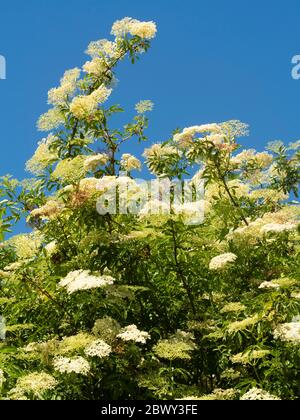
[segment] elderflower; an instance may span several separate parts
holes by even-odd
[[[275,223],[270,223],[265,225],[261,228],[261,232],[264,233],[279,233],[294,230],[297,228],[297,224],[290,222],[288,222],[283,224]]]
[[[84,348],[93,342],[94,338],[91,334],[81,332],[77,334],[72,336],[64,337],[58,344],[58,353],[62,354],[66,354],[75,352]]]
[[[58,109],[54,108],[49,110],[40,117],[37,124],[39,130],[42,131],[49,131],[58,127],[62,124],[63,124],[65,120],[63,112]]]
[[[122,155],[121,160],[121,167],[125,170],[129,172],[135,169],[141,169],[141,164],[140,160],[133,156],[133,155],[126,153]]]
[[[44,372],[35,372],[19,378],[16,384],[16,388],[25,392],[31,392],[37,395],[47,390],[53,389],[57,385],[57,381],[50,375]]]
[[[190,352],[196,349],[196,347],[193,341],[194,337],[192,333],[187,333],[183,331],[178,330],[175,334],[168,339],[164,339],[159,341],[153,348],[154,353],[159,357],[167,360],[184,359],[188,360],[191,359]]]
[[[119,338],[123,340],[124,341],[133,341],[139,343],[145,344],[147,339],[150,339],[150,335],[147,332],[139,330],[136,325],[133,324],[121,329],[121,332],[116,336]]]
[[[8,394],[9,400],[20,400],[25,401],[23,400],[28,400],[28,397],[27,397],[22,389],[15,387],[10,390]]]
[[[71,103],[70,110],[77,119],[83,119],[94,114],[97,109],[98,105],[104,103],[108,98],[113,90],[107,88],[105,85],[101,85],[101,86],[89,95],[84,96],[82,95],[75,97]]]
[[[94,60],[88,61],[83,65],[83,71],[87,73],[95,76],[98,77],[100,76],[108,70],[107,64],[104,59],[97,57],[96,57],[92,59]]]
[[[112,27],[111,34],[117,37],[117,38],[121,38],[127,35],[128,33],[134,36],[138,36],[143,39],[151,39],[155,37],[157,29],[155,23],[151,21],[147,22],[141,22],[135,19],[128,17],[126,17],[121,20],[116,21]]]
[[[248,136],[249,134],[249,125],[238,120],[230,120],[219,124],[219,126],[221,130],[226,136],[227,137],[234,138]]]
[[[241,377],[241,372],[237,371],[232,368],[230,368],[225,370],[220,374],[221,379],[235,380]]]
[[[61,373],[68,373],[66,374],[74,373],[84,375],[88,375],[88,374],[90,370],[90,366],[87,360],[80,356],[78,357],[69,358],[65,357],[58,357],[54,358],[54,362],[53,363],[54,369]]]
[[[245,310],[246,308],[247,307],[239,302],[232,302],[227,304],[221,309],[220,313],[236,312],[240,312]]]
[[[101,358],[108,357],[112,351],[112,350],[111,346],[106,343],[102,340],[96,340],[91,343],[88,347],[86,347],[84,351],[87,356],[93,357],[97,357]]]
[[[297,283],[296,280],[288,278],[278,278],[280,279],[276,279],[269,281],[265,281],[260,284],[259,289],[273,289],[288,288],[292,286]]]
[[[266,391],[253,387],[255,388],[252,388],[239,399],[242,400],[279,400],[281,399],[271,394]]]
[[[101,57],[116,58],[118,54],[118,47],[116,43],[108,40],[106,39],[100,39],[102,40],[94,41],[90,42],[86,51],[86,54],[90,55],[93,58]]]
[[[138,114],[144,114],[144,113],[152,111],[154,106],[153,102],[150,100],[142,100],[136,104],[135,109],[136,110]]]
[[[269,166],[273,161],[273,156],[270,154],[266,152],[260,152],[262,153],[257,153],[255,156],[255,163],[261,168],[265,168]]]
[[[255,325],[259,320],[260,319],[258,315],[254,315],[253,317],[249,317],[242,320],[233,322],[228,325],[227,329],[229,333],[232,333],[244,330],[251,326]]]
[[[18,262],[20,261],[16,262],[15,262],[8,265],[4,267],[4,270],[7,271],[15,271],[22,267],[22,262]],[[23,262],[25,262],[24,260]]]
[[[143,39],[151,39],[155,37],[157,30],[156,25],[154,22],[150,21],[148,22],[134,22],[130,27],[130,31],[131,35],[136,36],[138,36]]]
[[[126,17],[122,19],[115,22],[114,23],[111,30],[111,34],[117,37],[117,38],[121,38],[130,33],[130,30],[131,26],[134,22],[138,22],[138,20],[128,17]]]
[[[172,340],[161,340],[154,346],[153,350],[156,355],[161,358],[169,360],[182,359],[187,359],[187,360],[191,359],[189,352],[195,349],[194,345],[181,341],[175,342]]]
[[[22,234],[15,236],[8,241],[15,249],[17,256],[22,260],[31,258],[35,256],[38,252],[41,245],[42,237],[39,232],[35,231],[35,232],[28,234]]]
[[[148,159],[151,158],[156,158],[167,157],[173,155],[178,155],[178,150],[174,147],[160,144],[156,143],[158,144],[154,144],[149,148],[145,149],[142,155]]]
[[[280,287],[276,282],[272,281],[265,281],[261,283],[258,288],[261,289],[279,289]]]
[[[57,241],[55,240],[53,241],[52,241],[46,245],[44,249],[45,249],[46,253],[51,256],[52,255],[56,253],[57,249]]]
[[[234,354],[231,358],[232,363],[238,364],[239,363],[244,365],[249,364],[266,356],[270,354],[270,350],[254,350],[252,351],[247,351],[243,353],[239,353],[235,355]]]
[[[77,68],[66,71],[63,77],[60,82],[61,82],[60,86],[56,88],[51,89],[48,93],[48,103],[55,106],[60,105],[67,102],[68,98],[73,95],[76,89],[76,83],[80,75],[80,69]]]
[[[66,287],[68,294],[71,294],[77,291],[82,290],[88,290],[94,288],[101,288],[105,287],[114,283],[114,278],[108,275],[104,275],[100,276],[91,275],[89,270],[79,270],[68,273],[68,275],[59,282],[59,287]]]
[[[50,149],[51,144],[55,141],[56,137],[50,134],[47,138],[45,138],[38,143],[38,146],[33,156],[27,161],[26,166],[26,170],[34,174],[38,175],[42,173],[49,165],[57,159],[57,153],[51,150]]]
[[[235,398],[237,394],[237,390],[233,389],[215,389],[211,394],[207,394],[202,396],[196,399],[203,400],[231,400]]]
[[[222,134],[221,129],[219,125],[215,123],[211,123],[213,124],[205,124],[198,126],[193,126],[185,128],[184,128],[182,132],[180,133],[175,134],[173,139],[175,143],[177,143],[179,147],[184,148],[186,148],[192,146],[195,135],[198,134],[205,136],[201,138],[204,142],[207,138],[208,134]]]
[[[84,168],[85,156],[79,155],[74,158],[69,158],[59,161],[55,169],[51,175],[53,179],[58,180],[62,180],[68,182],[74,182],[78,180],[84,176],[86,172]]]
[[[264,235],[261,230],[264,225],[272,223],[284,224],[287,223],[299,223],[299,218],[300,210],[295,206],[286,206],[275,212],[270,212],[266,213],[261,217],[253,221],[248,220],[248,226],[243,226],[236,229],[228,234],[227,237],[228,240],[239,241],[245,241],[254,244]]]
[[[100,154],[93,155],[86,158],[84,162],[84,167],[85,171],[94,171],[97,167],[99,165],[105,165],[108,161],[109,158],[107,154],[99,153]]]
[[[33,217],[39,217],[43,219],[53,218],[57,216],[62,210],[64,206],[60,203],[54,200],[50,200],[46,202],[46,204],[38,208],[31,211],[30,215]]]
[[[226,253],[219,255],[211,259],[209,266],[209,269],[212,270],[219,270],[224,268],[230,263],[234,262],[237,258],[237,257],[235,254],[231,253]]]
[[[275,339],[280,339],[280,340],[285,342],[289,342],[293,344],[300,344],[300,322],[289,322],[291,323],[286,323],[278,325],[274,331],[273,335]]]
[[[275,190],[270,188],[259,188],[261,189],[252,190],[249,195],[250,199],[255,200],[263,200],[266,202],[272,202],[276,203],[287,199],[288,198],[288,194],[286,194],[282,191]]]

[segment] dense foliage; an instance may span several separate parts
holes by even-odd
[[[146,185],[135,181],[133,176],[142,166],[141,161],[127,152],[133,143],[146,141],[147,115],[154,105],[148,99],[137,104],[134,119],[120,129],[111,128],[110,119],[123,110],[119,105],[104,106],[115,84],[115,67],[127,56],[134,64],[141,53],[147,51],[156,32],[155,23],[126,18],[113,24],[114,41],[103,40],[92,42],[86,52],[92,57],[81,69],[71,69],[64,74],[59,87],[49,90],[48,101],[53,107],[38,120],[39,129],[52,132],[39,143],[35,155],[26,163],[34,178],[20,182],[8,176],[2,178],[0,188],[1,235],[0,258],[0,312],[3,316],[3,339],[0,343],[0,399],[182,399],[296,399],[300,397],[300,286],[299,205],[298,201],[300,142],[288,145],[278,141],[268,145],[267,151],[239,150],[238,138],[247,135],[247,125],[237,121],[199,125],[175,131],[168,140],[160,144],[149,144],[144,152],[145,164],[156,179],[157,194],[150,197]],[[21,218],[26,219],[33,232],[3,239]],[[179,200],[175,193],[176,186],[190,175],[192,179],[184,184],[194,198],[194,202]],[[203,210],[206,214],[201,224],[197,217]],[[198,196],[204,181],[205,196]]]

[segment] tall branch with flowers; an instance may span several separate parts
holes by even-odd
[[[142,166],[141,160],[126,150],[135,141],[147,141],[148,113],[154,108],[151,100],[143,100],[136,105],[133,121],[118,129],[110,127],[110,117],[124,110],[118,105],[107,105],[115,83],[115,70],[120,61],[128,57],[133,64],[147,50],[156,34],[156,23],[125,18],[114,23],[111,33],[115,40],[92,41],[86,50],[91,59],[81,67],[66,71],[57,87],[48,92],[48,102],[52,107],[38,120],[38,129],[51,133],[41,141],[25,168],[35,176],[21,182],[8,176],[1,178],[0,188],[1,242],[0,251],[0,310],[5,320],[4,341],[0,343],[0,399],[22,400],[27,399],[190,399],[211,400],[234,399],[248,400],[299,399],[300,285],[299,204],[297,200],[299,187],[300,141],[287,145],[282,142],[269,143],[266,151],[242,150],[237,139],[248,134],[248,126],[238,121],[198,125],[174,131],[166,141],[147,146],[143,154],[147,168],[157,181],[158,195],[154,197],[133,176]],[[185,180],[190,174],[189,187],[197,200],[193,202],[175,199],[176,180]],[[4,238],[23,217],[33,232]],[[118,202],[114,212],[98,211],[100,201],[109,207],[117,196]],[[195,213],[200,209],[206,210],[203,224],[193,224]],[[197,191],[205,183],[205,196],[198,198]],[[162,200],[165,195],[170,199],[169,204]]]

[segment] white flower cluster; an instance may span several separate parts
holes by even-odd
[[[248,218],[248,226],[242,226],[230,232],[227,236],[227,240],[240,241],[245,241],[250,242],[254,244],[263,236],[262,228],[267,225],[283,225],[286,227],[290,228],[292,223],[296,227],[299,223],[299,207],[292,205],[290,206],[286,206],[275,212],[269,212],[264,214],[263,216],[252,221]]]
[[[261,289],[279,289],[280,287],[278,283],[271,281],[265,281],[261,283],[258,288]]]
[[[43,219],[43,220],[47,220],[53,218],[54,218],[61,212],[63,208],[63,204],[55,200],[48,200],[45,205],[31,211],[30,215],[33,217],[39,217]]]
[[[57,381],[50,375],[44,372],[35,372],[19,378],[17,381],[15,390],[31,392],[35,394],[39,394],[47,390],[51,390],[57,385]]]
[[[103,85],[102,85],[89,95],[84,96],[80,95],[74,98],[70,106],[70,110],[76,118],[80,119],[84,119],[86,117],[93,115],[97,109],[98,105],[106,101],[111,94],[112,90]]]
[[[157,31],[155,22],[150,21],[146,22],[142,22],[135,19],[128,17],[126,17],[121,20],[115,22],[112,27],[111,34],[117,37],[117,38],[121,38],[129,34],[133,36],[138,36],[143,39],[151,39],[155,37]]]
[[[107,154],[102,153],[98,153],[100,154],[93,155],[86,158],[84,162],[84,167],[85,171],[94,171],[97,167],[99,165],[105,165],[108,161],[109,158]]]
[[[151,147],[144,150],[143,155],[145,157],[148,159],[166,157],[174,155],[178,155],[178,151],[175,147],[161,144],[160,143],[156,143],[151,146]]]
[[[48,93],[48,103],[55,105],[60,105],[64,103],[68,100],[71,95],[73,95],[76,89],[76,84],[78,79],[80,75],[80,69],[76,68],[71,70],[66,71],[63,77],[60,82],[61,82],[60,86],[56,88],[51,89]]]
[[[274,289],[278,290],[281,288],[289,288],[297,283],[297,281],[291,278],[285,277],[281,277],[283,278],[280,278],[268,281],[265,281],[260,284],[259,289]]]
[[[90,42],[86,51],[86,53],[92,57],[93,58],[97,58],[101,57],[106,58],[115,58],[118,54],[118,48],[116,43],[108,40],[106,39],[100,39],[102,40],[94,41]]]
[[[108,357],[112,351],[112,350],[111,346],[106,343],[102,340],[99,339],[91,343],[84,351],[87,356],[93,357],[97,357],[101,358]]]
[[[175,134],[173,139],[175,143],[177,143],[179,147],[187,148],[193,145],[193,140],[196,134],[204,136],[203,140],[207,141],[211,141],[213,143],[218,144],[222,143],[224,139],[224,134],[222,137],[222,131],[219,125],[215,123],[210,124],[205,124],[198,126],[193,126],[185,128],[181,133]]]
[[[37,123],[37,126],[40,131],[49,131],[58,127],[65,122],[64,114],[63,113],[60,109],[56,108],[51,108],[45,113],[41,115]]]
[[[150,335],[146,332],[145,331],[141,331],[135,326],[137,325],[132,324],[122,329],[120,333],[116,336],[119,338],[123,340],[124,341],[133,341],[139,343],[145,344],[147,339],[150,339]]]
[[[80,356],[78,357],[69,358],[67,357],[57,357],[55,358],[53,363],[54,369],[61,373],[68,373],[66,374],[75,373],[84,375],[88,374],[90,370],[90,366],[87,360]]]
[[[252,388],[239,399],[242,400],[279,400],[281,399],[271,394],[266,391],[256,388]]]
[[[150,100],[142,100],[136,104],[135,109],[136,110],[138,114],[144,114],[145,112],[149,112],[153,110],[154,105],[152,101]]]
[[[104,59],[97,57],[93,58],[93,60],[89,61],[87,61],[83,66],[83,71],[89,74],[94,76],[99,77],[103,74],[108,71],[108,67],[107,64]]]
[[[47,167],[50,164],[57,159],[57,153],[51,150],[51,146],[56,139],[57,138],[50,133],[47,138],[42,139],[38,144],[38,146],[33,156],[26,163],[26,170],[34,174],[40,175]]]
[[[276,339],[280,339],[281,341],[288,342],[295,344],[300,344],[300,322],[292,322],[288,323],[280,324],[274,331],[274,338]]]
[[[237,258],[237,257],[235,254],[231,253],[226,253],[219,255],[211,259],[209,266],[209,269],[212,270],[220,270],[224,268],[230,263],[234,262]]]
[[[52,241],[45,246],[45,249],[46,253],[50,256],[54,254],[57,250],[57,243],[54,239],[54,241]]]
[[[257,153],[255,149],[246,149],[248,150],[244,150],[235,156],[230,159],[230,164],[233,166],[244,166],[250,163],[254,164],[261,169],[268,167],[271,163],[272,163],[273,159],[272,155],[266,152],[263,152]]]
[[[90,271],[86,270],[77,270],[71,272],[64,278],[59,282],[59,287],[66,287],[68,293],[71,294],[79,290],[86,290],[94,288],[101,288],[105,287],[114,283],[114,278],[108,275],[97,276],[91,275]]]
[[[129,172],[135,169],[140,170],[141,168],[141,164],[140,160],[133,156],[133,155],[126,153],[122,155],[121,160],[121,167],[125,170]]]
[[[264,233],[282,233],[282,232],[295,230],[297,228],[297,224],[290,222],[286,222],[288,223],[279,224],[281,223],[269,223],[265,225],[261,228],[261,232]]]

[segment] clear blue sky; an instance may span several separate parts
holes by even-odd
[[[38,116],[47,110],[47,90],[55,86],[65,70],[80,65],[89,58],[83,53],[89,41],[108,37],[112,22],[127,15],[142,20],[155,20],[158,26],[158,34],[149,52],[134,66],[123,62],[118,71],[119,85],[110,100],[131,109],[139,99],[152,99],[156,105],[151,117],[150,142],[164,141],[174,128],[209,122],[239,119],[251,125],[251,136],[245,140],[245,144],[260,149],[270,140],[281,139],[287,142],[300,139],[299,109],[300,82],[291,78],[291,57],[300,53],[300,0],[273,1],[243,0],[153,0],[149,1],[133,0],[127,2],[120,0],[22,0],[1,3],[0,54],[5,56],[7,61],[7,80],[0,80],[1,150],[0,160],[1,174],[12,173],[20,178],[24,177],[24,162],[31,156],[42,133],[37,132],[35,125]],[[138,152],[133,145],[129,152]]]

